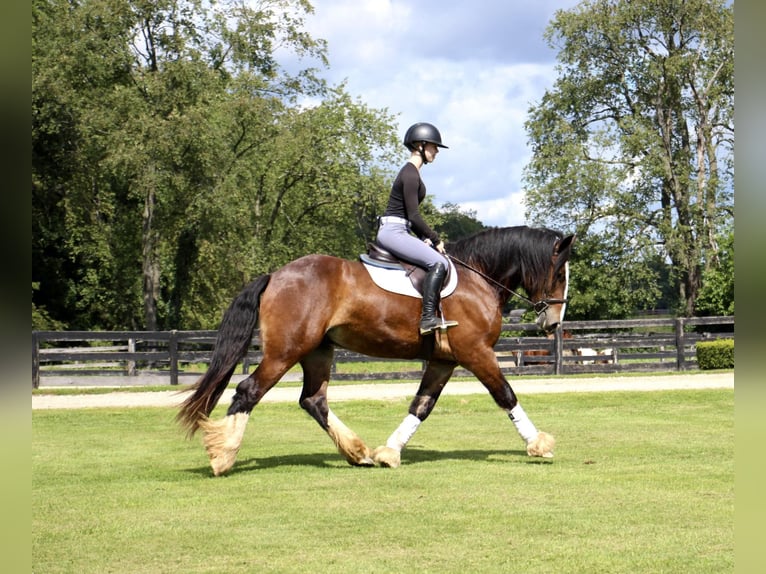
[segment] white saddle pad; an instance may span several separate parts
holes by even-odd
[[[361,261],[367,270],[375,284],[387,291],[417,298],[422,298],[421,294],[414,288],[404,269],[388,269]],[[449,278],[443,287],[441,293],[443,299],[453,293],[457,286],[457,273],[453,262],[449,261],[450,269]]]

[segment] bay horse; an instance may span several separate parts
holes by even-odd
[[[176,417],[190,438],[198,429],[204,430],[204,443],[214,475],[219,476],[233,467],[251,411],[292,366],[300,362],[303,372],[303,385],[299,403],[331,438],[341,455],[353,466],[399,467],[402,449],[432,411],[455,368],[460,365],[473,373],[513,422],[530,456],[553,457],[554,438],[534,427],[502,373],[493,349],[501,333],[502,307],[513,293],[534,306],[538,325],[546,333],[554,329],[564,318],[568,285],[568,262],[575,236],[544,228],[517,226],[484,230],[447,246],[447,252],[457,263],[458,284],[454,292],[441,300],[444,317],[458,321],[458,326],[421,336],[418,327],[422,302],[417,298],[385,291],[374,283],[362,262],[315,254],[298,258],[272,273],[258,276],[235,297],[223,316],[208,369],[193,386]],[[372,450],[347,426],[328,407],[327,394],[335,346],[375,357],[424,360],[427,365],[406,417],[384,445]],[[226,414],[220,421],[209,418],[238,364],[246,354],[258,326],[263,357],[255,370],[239,383]],[[529,298],[514,292],[521,286]]]

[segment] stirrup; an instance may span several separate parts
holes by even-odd
[[[439,318],[435,317],[426,321],[421,321],[419,329],[420,334],[424,335],[432,333],[436,328],[445,331],[447,328],[457,326],[458,322],[457,321],[445,320],[443,317]]]
[[[448,328],[453,327],[458,325],[458,322],[453,320],[447,320],[442,317],[440,323],[436,326],[441,330],[446,331]]]

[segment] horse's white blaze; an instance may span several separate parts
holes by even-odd
[[[568,298],[569,274],[569,263],[568,260],[565,264],[565,282],[563,298],[565,302],[561,305],[560,317],[559,322],[563,323],[565,315],[567,303],[566,302]]]

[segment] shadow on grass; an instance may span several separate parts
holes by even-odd
[[[534,457],[529,457],[524,450],[487,450],[475,449],[446,451],[411,448],[406,448],[402,454],[402,466],[409,466],[451,460],[474,461],[474,462],[485,461],[504,464],[552,464],[553,460]],[[300,466],[320,468],[344,467],[349,466],[339,454],[331,452],[323,452],[265,457],[252,457],[238,461],[226,475],[235,475],[240,473],[291,466]],[[200,467],[187,469],[187,472],[204,476],[212,476],[212,472],[209,466]]]
[[[402,452],[402,465],[427,463],[448,460],[483,461],[502,463],[549,464],[554,460],[528,456],[525,450],[484,450],[480,449],[454,450],[450,451],[421,449],[409,447]]]
[[[244,472],[250,472],[260,470],[292,466],[299,466],[325,468],[342,466],[346,463],[341,456],[332,452],[323,453],[271,456],[273,457],[254,457],[238,460],[232,469],[227,472],[227,476],[235,475]],[[212,476],[212,471],[209,465],[186,469],[186,472],[203,476]]]

